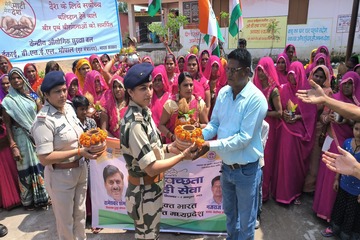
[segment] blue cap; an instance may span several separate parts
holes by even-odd
[[[53,88],[56,86],[60,85],[64,85],[66,82],[64,73],[61,71],[51,71],[45,75],[44,79],[41,85],[41,91],[44,92],[48,92]]]
[[[133,66],[128,70],[124,78],[124,85],[126,89],[132,89],[139,85],[152,81],[151,77],[151,73],[152,73],[154,66],[153,68],[152,64],[146,63],[141,63]]]

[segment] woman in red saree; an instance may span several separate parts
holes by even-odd
[[[27,63],[24,67],[24,74],[25,76],[28,80],[32,88],[35,92],[39,89],[38,88],[42,83],[43,79],[39,77],[38,71],[35,65],[36,64],[31,63]]]

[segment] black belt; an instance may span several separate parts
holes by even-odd
[[[241,166],[245,166],[246,165],[241,165],[236,163],[236,164],[229,165],[225,164],[223,165],[225,165],[231,169],[233,170],[241,168]]]
[[[257,161],[251,163],[245,164],[241,164],[235,163],[237,164],[228,165],[224,163],[222,163],[228,167],[233,170],[238,169],[242,167],[246,166],[250,164],[253,164],[258,163],[258,159]]]

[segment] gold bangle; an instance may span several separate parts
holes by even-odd
[[[78,150],[77,155],[80,156],[81,156],[80,151],[80,147],[78,147]]]
[[[14,144],[10,146],[11,149],[18,148],[17,144]]]

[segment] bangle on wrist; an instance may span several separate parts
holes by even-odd
[[[18,148],[17,144],[12,144],[10,147],[11,149]]]
[[[80,156],[81,156],[80,151],[80,145],[78,148],[77,155]]]
[[[185,154],[181,151],[180,150],[180,154],[183,159],[185,156]]]
[[[169,150],[168,146],[170,145],[166,145],[166,153],[170,153]]]

